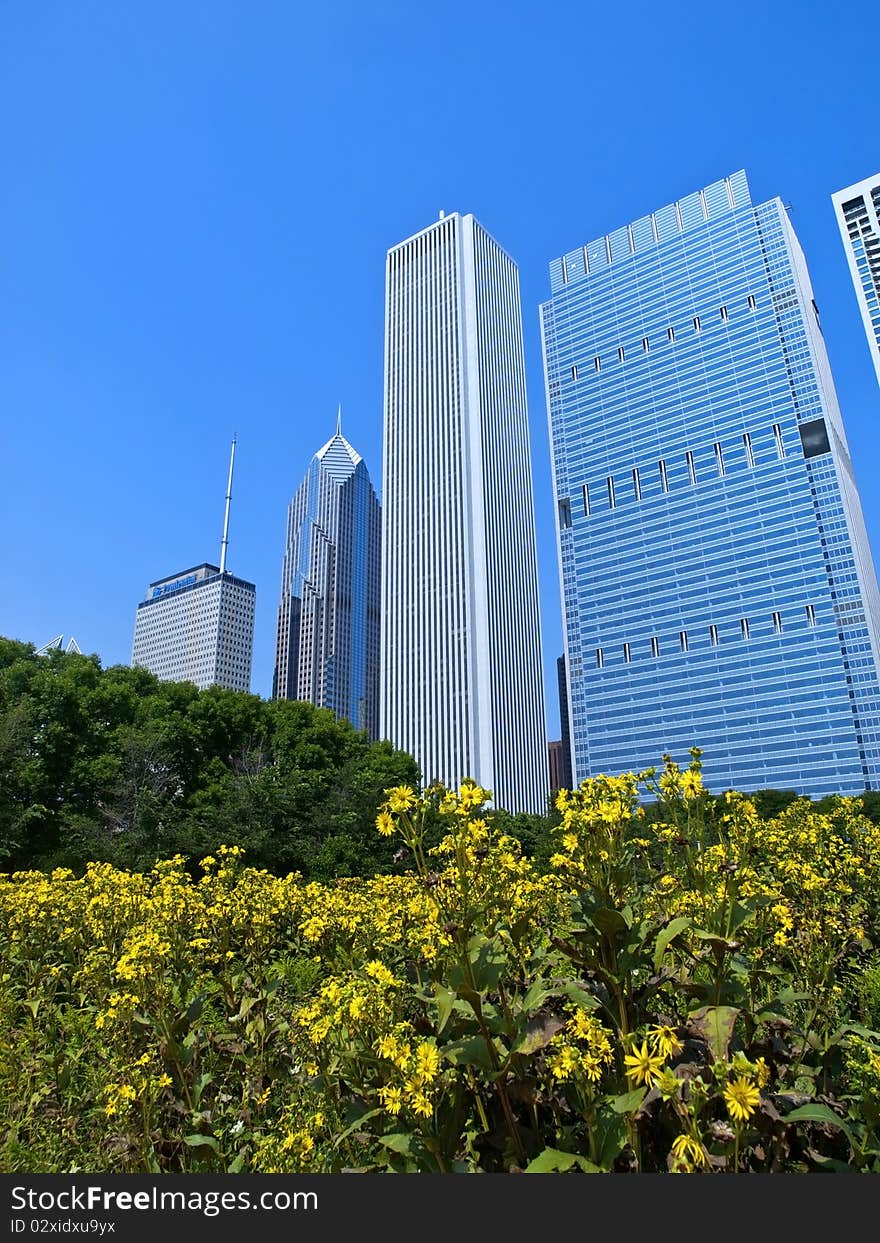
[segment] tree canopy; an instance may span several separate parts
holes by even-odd
[[[308,703],[271,700],[215,687],[201,691],[189,683],[162,682],[143,668],[102,667],[98,657],[53,651],[37,657],[33,646],[0,637],[0,871],[62,866],[80,869],[89,860],[104,860],[130,868],[150,867],[156,858],[180,853],[193,863],[225,842],[244,847],[249,864],[280,874],[299,870],[306,876],[367,875],[396,868],[391,847],[375,830],[375,815],[387,788],[402,784],[418,786],[420,774],[413,758],[384,742],[371,742],[346,721]]]

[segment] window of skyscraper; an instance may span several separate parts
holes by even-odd
[[[799,430],[802,442],[804,457],[811,458],[826,453],[830,451],[830,445],[824,419],[819,418],[799,425]]]

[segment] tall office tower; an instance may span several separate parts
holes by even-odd
[[[163,680],[194,682],[201,690],[213,685],[246,692],[250,690],[255,604],[255,585],[228,573],[226,563],[235,443],[234,439],[231,448],[220,565],[205,563],[150,584],[145,600],[138,605],[130,664],[146,668]]]
[[[562,789],[568,789],[570,785],[565,779],[564,770],[563,742],[559,740],[548,741],[548,761],[550,790],[552,794]]]
[[[163,680],[192,682],[201,689],[214,685],[240,691],[250,691],[255,603],[255,586],[211,564],[204,564],[150,584],[145,601],[138,603],[131,661],[132,666],[143,666]]]
[[[379,633],[381,530],[379,504],[363,459],[342,435],[339,420],[335,434],[313,457],[306,475],[289,506],[276,639],[276,659],[273,694],[276,698],[305,700],[333,711],[376,740],[378,733]]]
[[[452,787],[468,776],[493,792],[495,805],[516,812],[545,810],[548,787],[533,500],[518,269],[511,259],[471,215],[443,214],[437,222],[388,251],[386,270],[381,733],[417,759],[426,785],[436,780]]]
[[[880,384],[880,173],[831,195],[843,241],[878,381]]]
[[[878,640],[880,621],[877,584],[845,436],[805,261],[780,199],[753,206],[744,172],[738,172],[552,262],[552,297],[542,308],[543,346],[554,479],[575,779],[657,765],[666,751],[686,763],[690,746],[701,746],[709,788],[788,788],[815,795],[880,787]]]

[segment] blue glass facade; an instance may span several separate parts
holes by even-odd
[[[274,697],[305,700],[334,711],[374,739],[378,738],[381,530],[381,509],[364,462],[339,431],[313,457],[305,478],[289,507],[277,628]]]
[[[557,520],[574,779],[656,765],[666,751],[685,763],[690,746],[703,747],[705,777],[711,789],[785,787],[818,796],[880,787],[880,702],[877,655],[880,610],[874,569],[816,309],[799,245],[780,199],[754,206],[742,171],[551,263],[552,298],[542,308],[542,329]]]

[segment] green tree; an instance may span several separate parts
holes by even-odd
[[[347,722],[307,703],[276,701],[214,687],[201,692],[191,683],[162,682],[143,669],[115,666],[103,670],[97,657],[54,652],[38,657],[32,646],[1,639],[0,644],[0,866],[11,868],[66,866],[81,868],[91,859],[106,859],[127,867],[148,868],[157,857],[181,852],[195,868],[198,859],[223,843],[242,845],[251,864],[277,872],[300,871],[309,876],[364,875],[401,866],[392,849],[375,831],[375,814],[389,786],[420,784],[414,759],[384,742],[372,743]]]

